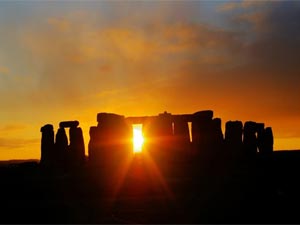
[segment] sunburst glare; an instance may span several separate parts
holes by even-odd
[[[142,125],[140,124],[137,124],[133,125],[133,151],[134,153],[138,153],[142,152],[143,142],[144,144],[144,139],[142,131]]]

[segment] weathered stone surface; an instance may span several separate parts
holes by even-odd
[[[79,126],[79,122],[77,121],[63,121],[59,123],[59,127],[62,128],[66,128],[77,127]]]
[[[49,124],[44,125],[46,126],[41,127],[40,131],[42,132],[41,145],[41,158],[40,163],[47,166],[50,165],[53,160],[54,144],[54,134],[53,125]]]

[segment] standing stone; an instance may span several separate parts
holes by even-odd
[[[147,145],[146,147],[148,152],[154,157],[161,158],[161,159],[166,157],[167,159],[171,158],[167,155],[171,154],[171,150],[174,145],[173,132],[172,117],[170,113],[165,112],[161,114],[159,114],[159,115],[147,120],[143,127],[144,133],[146,137],[147,141]]]
[[[68,162],[68,139],[64,128],[59,128],[56,134],[55,147],[55,163],[60,167],[65,167]]]
[[[263,145],[264,133],[265,129],[264,127],[264,123],[259,123],[255,124],[257,125],[257,130],[256,128],[257,134],[257,147],[259,152],[261,153],[263,150]]]
[[[95,162],[98,157],[98,155],[97,157],[98,152],[97,150],[99,146],[98,133],[98,128],[94,126],[92,126],[89,131],[90,139],[88,146],[88,151],[89,161],[93,163]]]
[[[271,154],[273,151],[274,139],[272,129],[271,127],[266,127],[264,134],[263,147],[263,152],[266,154]]]
[[[243,125],[241,121],[228,121],[225,126],[225,142],[227,147],[235,149],[240,149],[242,145]]]
[[[41,158],[40,163],[43,165],[47,166],[51,165],[52,161],[53,161],[53,157],[52,155],[54,151],[54,134],[53,125],[49,124],[44,125],[46,126],[41,127],[40,131],[42,132],[41,145]]]
[[[204,110],[206,111],[200,111],[193,114],[192,123],[192,142],[194,151],[204,153],[210,150],[212,146],[211,147],[212,142],[213,124],[212,119],[213,115],[213,111],[209,110]]]
[[[257,140],[256,135],[257,125],[256,123],[251,121],[246,121],[244,125],[244,134],[243,141],[244,147],[246,154],[253,156],[255,156],[257,152]]]
[[[223,134],[221,126],[221,119],[219,118],[214,118],[213,121],[213,141],[217,147],[218,145],[220,148],[223,142]]]
[[[120,160],[123,160],[127,155],[132,153],[132,127],[127,124],[124,116],[110,113],[98,113],[97,118],[98,123],[97,127],[90,130],[92,132],[91,135],[95,135],[94,140],[90,143],[95,147],[94,152],[95,160],[101,163],[117,166],[120,162]]]
[[[182,118],[178,117],[175,121],[174,119],[174,136],[176,144],[176,146],[181,147],[179,148],[185,149],[189,147],[190,142],[189,131],[188,122],[184,121]]]
[[[70,141],[69,150],[70,148],[70,156],[71,164],[78,166],[83,165],[83,164],[85,161],[85,152],[84,141],[82,131],[82,129],[77,127],[71,127],[69,131]]]

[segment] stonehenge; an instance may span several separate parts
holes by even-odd
[[[40,163],[44,166],[50,168],[59,168],[64,169],[70,166],[78,166],[83,164],[85,160],[85,150],[82,131],[81,128],[78,127],[79,123],[78,121],[63,121],[59,123],[59,127],[55,136],[55,141],[54,138],[54,134],[53,125],[49,124],[46,125],[41,128],[42,135],[41,146],[41,159]],[[65,128],[70,128],[69,133],[70,140],[69,141],[66,133]]]
[[[246,121],[243,125],[243,121],[227,121],[225,124],[225,131],[224,136],[222,130],[222,122],[220,118],[214,118],[214,114],[212,110],[204,110],[189,114],[173,114],[166,112],[154,116],[132,117],[126,117],[118,114],[101,112],[97,114],[97,125],[90,127],[89,133],[90,139],[88,143],[88,150],[89,162],[103,165],[113,163],[117,164],[127,156],[133,153],[133,124],[141,124],[146,143],[143,148],[148,152],[154,155],[164,154],[168,157],[178,154],[179,158],[183,156],[198,156],[203,159],[207,158],[217,157],[220,152],[223,154],[244,154],[253,158],[256,154],[269,155],[273,152],[274,139],[272,128],[267,126],[265,129],[265,124],[252,121]],[[41,140],[41,164],[46,165],[55,165],[60,166],[67,165],[78,166],[83,164],[85,160],[85,147],[83,137],[83,133],[78,121],[61,121],[54,140],[54,134],[53,125],[47,124],[41,128],[42,137]],[[69,129],[69,141],[65,130],[65,129]]]

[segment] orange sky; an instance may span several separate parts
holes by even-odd
[[[300,70],[298,61],[300,52],[300,2],[236,1],[144,2],[120,1],[108,2],[102,1],[72,2],[0,2],[0,100],[1,104],[0,117],[0,160],[36,158],[40,158],[40,127],[48,123],[53,124],[56,131],[61,120],[79,120],[85,136],[85,145],[89,140],[88,132],[90,126],[97,125],[96,116],[98,112],[111,112],[131,116],[155,115],[164,111],[176,114],[191,113],[205,109],[213,109],[216,117],[222,118],[222,126],[229,120],[235,120],[265,122],[266,126],[272,126],[275,139],[275,149],[300,149],[300,109],[299,98]]]

